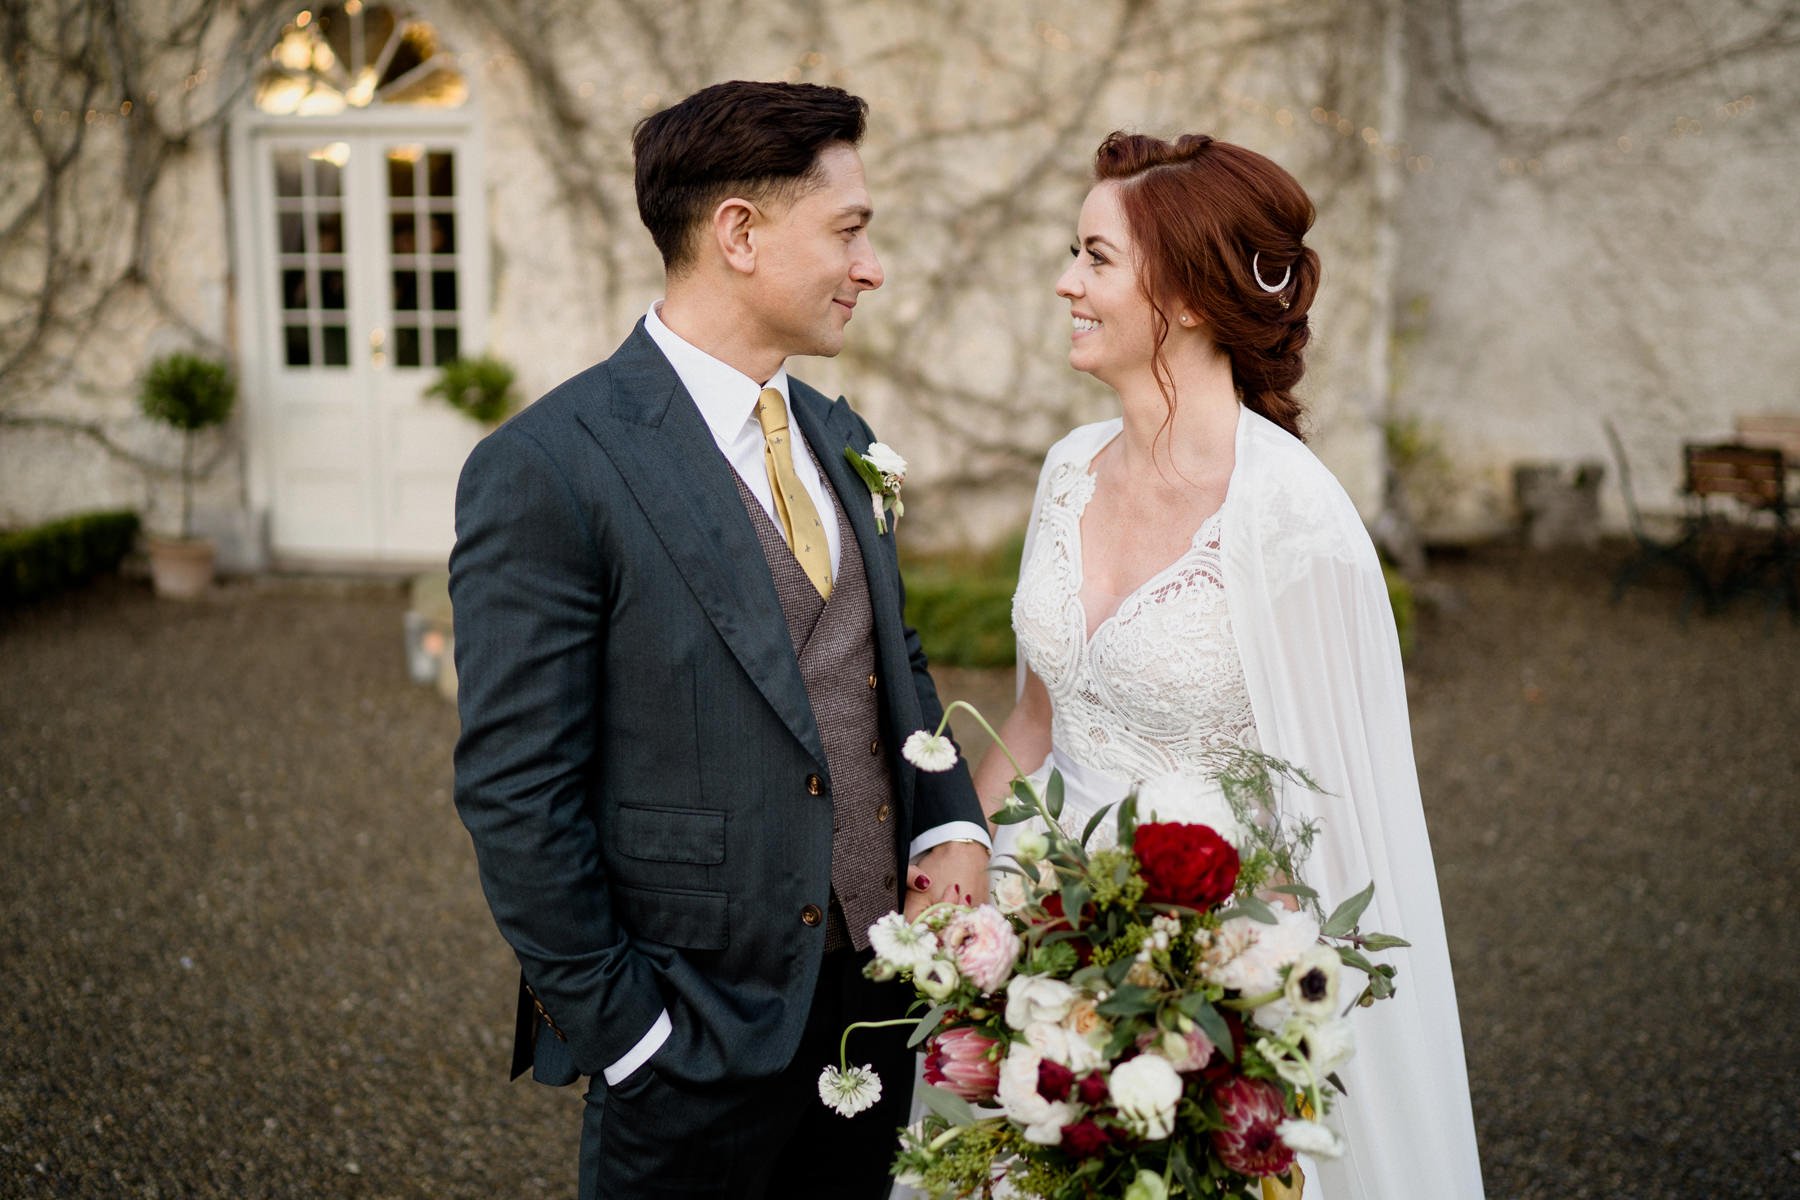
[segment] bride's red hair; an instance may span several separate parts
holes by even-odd
[[[1161,349],[1171,327],[1165,308],[1189,308],[1205,322],[1216,345],[1229,357],[1234,381],[1247,406],[1299,437],[1302,405],[1292,392],[1304,373],[1303,351],[1309,340],[1308,313],[1319,283],[1319,257],[1301,242],[1316,216],[1309,197],[1293,176],[1265,156],[1206,135],[1187,134],[1172,142],[1144,135],[1116,132],[1108,136],[1095,154],[1096,180],[1120,182],[1120,201],[1139,253],[1138,276],[1155,315],[1158,350],[1152,367],[1173,415],[1174,389]],[[1251,263],[1257,255],[1262,280],[1273,285],[1291,268],[1288,284],[1274,295],[1261,288]]]

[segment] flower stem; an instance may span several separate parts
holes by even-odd
[[[958,709],[966,710],[986,733],[1005,756],[1013,768],[1017,778],[1024,779],[1027,773],[1023,769],[1004,742],[982,714],[975,707],[964,701],[958,700],[952,702],[945,710],[935,735],[941,736],[948,725],[951,714]],[[1032,788],[1033,794],[1036,795],[1036,789]]]
[[[846,1027],[840,1040],[840,1071],[847,1070],[847,1040],[851,1031],[861,1028],[877,1028],[904,1025],[917,1025],[917,1018],[906,1017],[882,1021],[862,1022],[854,1022]]]

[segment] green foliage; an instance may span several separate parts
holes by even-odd
[[[35,601],[78,585],[98,575],[114,571],[131,548],[139,530],[139,517],[131,511],[103,511],[72,516],[20,531],[0,533],[0,607]]]
[[[152,361],[140,385],[139,402],[143,414],[183,432],[181,536],[191,537],[192,492],[194,475],[192,464],[194,433],[223,423],[229,416],[236,398],[236,385],[225,364],[190,353],[173,353]]]
[[[516,410],[518,397],[515,388],[516,372],[504,361],[489,354],[477,357],[454,359],[443,365],[436,380],[425,389],[425,395],[442,400],[483,425],[496,425]]]
[[[1399,643],[1403,656],[1410,656],[1415,649],[1417,637],[1416,602],[1412,586],[1396,569],[1384,562],[1382,567],[1397,629]]]
[[[907,597],[906,620],[919,633],[927,658],[936,665],[987,668],[1012,666],[1015,652],[1010,610],[1024,541],[1022,531],[991,550],[933,554],[913,553],[905,554],[904,574]]]
[[[141,410],[147,416],[187,434],[221,424],[229,417],[236,398],[235,383],[226,364],[189,353],[173,353],[153,361],[142,379],[139,396]]]

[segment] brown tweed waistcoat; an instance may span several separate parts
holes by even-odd
[[[740,477],[734,476],[773,578],[825,752],[833,816],[830,909],[825,949],[868,947],[867,927],[900,905],[900,853],[892,781],[881,737],[872,608],[860,548],[840,504],[834,504],[840,535],[840,560],[829,602],[823,601],[793,555],[781,533]]]

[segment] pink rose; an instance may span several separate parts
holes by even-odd
[[[1140,1051],[1157,1053],[1168,1059],[1178,1072],[1183,1073],[1198,1071],[1207,1066],[1215,1052],[1215,1046],[1203,1031],[1196,1028],[1184,1035],[1176,1031],[1153,1030],[1140,1033],[1135,1043]]]
[[[945,1089],[971,1103],[985,1103],[995,1096],[999,1078],[998,1055],[990,1053],[997,1043],[971,1027],[958,1026],[935,1035],[927,1043],[923,1072],[925,1082]]]
[[[958,916],[945,927],[940,936],[941,945],[950,952],[960,972],[985,993],[992,993],[1004,985],[1012,973],[1020,950],[1020,943],[1007,918],[991,905],[985,904]]]

